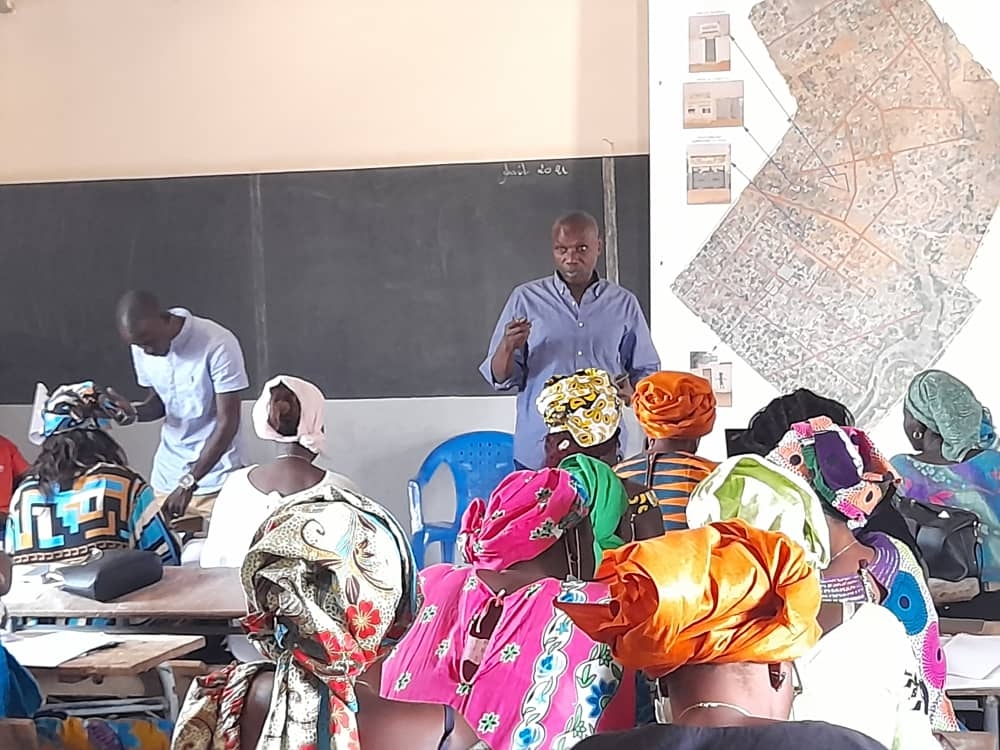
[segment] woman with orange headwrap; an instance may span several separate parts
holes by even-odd
[[[691,373],[662,371],[641,380],[637,385],[632,400],[634,412],[647,437],[647,453],[626,459],[615,470],[623,480],[636,482],[651,489],[659,503],[665,527],[667,531],[686,528],[685,509],[691,491],[718,465],[697,455],[700,438],[712,432],[716,416],[716,401],[710,382]]]
[[[789,750],[807,746],[814,750],[881,750],[880,743],[853,731],[825,723],[787,721],[797,688],[793,661],[807,652],[819,639],[820,584],[801,547],[782,534],[754,529],[740,520],[672,533],[606,552],[597,577],[610,587],[610,601],[599,604],[557,603],[586,634],[611,646],[612,654],[624,665],[643,670],[667,686],[672,723],[593,737],[576,746],[582,750],[615,749],[719,750],[726,748]]]

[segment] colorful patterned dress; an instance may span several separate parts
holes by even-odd
[[[607,646],[596,644],[573,624],[569,617],[552,606],[552,601],[595,602],[607,596],[607,589],[599,584],[545,579],[497,598],[470,566],[433,565],[422,572],[425,601],[414,626],[383,665],[382,696],[393,700],[447,704],[463,715],[480,737],[492,747],[514,750],[570,748],[593,733],[633,727],[635,714],[635,674],[614,661]],[[502,599],[503,611],[491,636],[485,642],[469,637],[472,623],[498,598]],[[461,679],[461,663],[471,648],[480,667],[468,683]]]
[[[719,464],[689,453],[672,452],[656,454],[649,487],[657,498],[666,531],[687,529],[686,510],[687,502],[694,488],[712,472]],[[631,481],[645,486],[650,457],[644,454],[627,459],[614,469],[622,481]]]
[[[924,463],[908,455],[897,455],[890,462],[902,479],[901,495],[911,499],[937,505],[954,507],[976,513],[982,525],[983,541],[983,581],[989,583],[1000,583],[1000,451],[985,450],[970,459],[956,464],[942,465]]]
[[[944,691],[947,669],[939,631],[938,616],[918,562],[904,544],[880,532],[861,533],[857,535],[863,544],[875,550],[875,558],[856,575],[842,576],[822,579],[823,601],[869,602],[883,605],[895,615],[903,625],[915,655],[920,674],[920,690],[923,694],[933,729],[937,731],[957,731],[957,722],[953,708]],[[883,601],[882,592],[887,592]]]

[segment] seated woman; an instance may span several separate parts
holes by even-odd
[[[793,392],[776,398],[751,418],[747,429],[735,443],[739,453],[766,455],[775,449],[794,424],[807,421],[817,417],[828,417],[835,426],[852,427],[856,424],[853,414],[841,403],[819,395],[808,389],[800,388]],[[877,505],[867,523],[866,530],[881,532],[905,544],[924,570],[923,556],[903,517],[892,502],[884,502]]]
[[[705,379],[689,373],[664,371],[655,373],[638,382],[632,400],[634,412],[647,438],[646,453],[626,459],[615,470],[624,481],[635,481],[652,490],[660,508],[665,530],[686,529],[685,508],[691,490],[718,465],[697,455],[700,439],[712,432],[716,416],[716,399],[710,383]]]
[[[1000,584],[1000,452],[992,448],[996,440],[990,415],[966,384],[946,372],[931,370],[918,374],[910,384],[904,404],[904,428],[916,455],[896,455],[890,462],[902,479],[901,494],[908,498],[938,505],[955,507],[975,513],[983,525],[983,582]]]
[[[155,505],[152,488],[130,468],[123,450],[106,430],[112,422],[127,418],[112,398],[89,382],[61,387],[45,399],[41,412],[42,451],[13,495],[4,548],[11,554],[15,564],[68,564],[84,562],[95,550],[136,548],[156,552],[167,566],[180,564],[181,548]]]
[[[927,694],[915,657],[903,626],[889,610],[876,604],[825,603],[819,618],[827,634],[797,662],[806,691],[795,699],[794,714],[798,720],[820,720],[857,730],[882,742],[885,747],[937,750],[938,746],[930,727]],[[822,574],[831,561],[829,528],[821,501],[803,477],[757,456],[749,455],[729,458],[693,491],[687,509],[690,528],[700,528],[711,523],[739,519],[761,530],[781,532],[804,549],[806,561]],[[863,670],[865,677],[865,700],[857,703],[841,699],[854,688],[851,681]]]
[[[877,741],[845,728],[819,722],[789,721],[794,696],[799,687],[793,662],[814,646],[821,632],[816,618],[820,607],[819,583],[799,547],[782,534],[757,530],[737,520],[694,530],[679,530],[606,553],[597,577],[610,587],[610,601],[602,603],[557,603],[591,638],[611,646],[613,655],[623,663],[659,679],[667,692],[672,723],[595,736],[578,743],[579,750],[625,750],[764,748],[776,750],[885,750]]]
[[[588,507],[573,478],[565,470],[545,469],[538,472],[522,471],[509,474],[487,501],[474,500],[463,517],[461,539],[468,565],[433,565],[422,571],[425,600],[414,627],[384,664],[381,694],[388,699],[449,704],[464,716],[482,740],[494,748],[534,747],[543,749],[569,746],[592,733],[633,726],[635,711],[635,676],[612,659],[608,647],[597,645],[552,604],[556,601],[597,601],[607,595],[607,587],[589,582],[595,570],[594,543]]]
[[[256,435],[261,439],[279,444],[281,451],[270,463],[243,468],[230,475],[219,494],[214,507],[207,538],[200,554],[201,567],[240,567],[255,533],[260,525],[288,496],[328,484],[357,493],[358,489],[349,478],[313,465],[326,443],[324,420],[325,397],[318,387],[299,378],[281,375],[267,382],[253,408],[252,419]]]
[[[569,375],[556,375],[547,381],[536,402],[536,406],[548,430],[544,445],[547,468],[555,468],[566,457],[582,452],[613,466],[620,460],[621,413],[623,404],[616,386],[607,372],[592,367]]]
[[[537,401],[537,406],[549,431],[545,441],[546,467],[558,468],[568,458],[584,455],[613,467],[620,459],[621,449],[620,443],[622,403],[618,390],[607,371],[590,368],[568,376],[555,376],[547,382]],[[637,482],[622,480],[628,500],[628,520],[622,520],[626,527],[634,521],[638,524],[640,539],[663,533],[663,528],[647,510],[656,507],[655,495],[648,487]]]
[[[905,544],[881,532],[866,532],[862,530],[875,508],[894,492],[896,479],[892,469],[864,432],[850,427],[840,428],[824,417],[795,424],[767,459],[805,479],[821,500],[828,524],[831,552],[830,562],[822,574],[823,599],[829,601],[882,604],[895,614],[904,626],[921,670],[921,682],[927,694],[929,714],[933,728],[938,731],[956,731],[957,724],[952,706],[944,692],[946,669],[944,653],[941,645],[937,614],[920,565]]]
[[[211,750],[222,747],[246,750],[316,747],[349,750],[468,748],[476,744],[475,736],[459,715],[440,705],[394,703],[378,697],[379,662],[414,623],[420,599],[415,565],[404,530],[381,505],[349,491],[325,485],[313,492],[302,493],[277,508],[259,528],[241,569],[249,611],[242,624],[253,644],[272,661],[233,665],[194,682],[180,713],[172,747],[178,750]]]

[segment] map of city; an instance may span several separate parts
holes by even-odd
[[[794,119],[771,160],[759,171],[692,262],[675,280],[672,291],[744,360],[782,392],[804,385],[845,403],[867,424],[879,419],[900,399],[912,375],[934,364],[972,314],[979,301],[963,284],[1000,197],[1000,92],[997,85],[924,0],[765,0],[751,10],[751,20],[798,104]]]

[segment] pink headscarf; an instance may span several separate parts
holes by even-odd
[[[491,570],[504,570],[514,564],[534,558],[556,543],[565,530],[572,528],[590,513],[573,476],[562,469],[547,468],[539,471],[516,471],[505,478],[486,501],[475,498],[462,517],[460,539],[466,561],[475,566]]]

